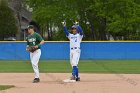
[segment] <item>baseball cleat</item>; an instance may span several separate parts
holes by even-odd
[[[80,77],[79,77],[75,79],[77,80],[75,81],[80,81]]]
[[[41,81],[40,80],[39,78],[35,78],[33,81],[33,83],[37,83]]]

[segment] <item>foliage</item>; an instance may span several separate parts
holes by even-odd
[[[73,21],[77,19],[84,30],[85,36],[85,40],[107,40],[111,39],[108,37],[113,36],[114,40],[122,39],[129,40],[136,39],[140,39],[140,25],[140,4],[139,0],[26,0],[28,5],[32,8],[33,8],[33,19],[34,19],[41,25],[43,33],[48,33],[48,40],[56,40],[56,38],[58,38],[57,40],[66,40],[65,36],[62,31],[63,31],[63,26],[62,28],[61,23],[64,19],[65,20],[67,21],[67,26],[69,27],[73,25],[72,19]],[[118,38],[121,37],[123,38]]]

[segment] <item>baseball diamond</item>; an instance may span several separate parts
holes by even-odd
[[[140,93],[140,0],[0,0],[0,93]]]
[[[65,93],[66,90],[67,92],[68,93],[74,93],[72,92],[79,93],[92,93],[93,91],[97,93],[105,93],[103,92],[112,93],[119,93],[117,92],[123,93],[124,91],[128,93],[139,93],[139,86],[140,80],[139,82],[140,74],[139,76],[140,70],[139,66],[140,64],[139,60],[90,60],[80,61],[79,64],[79,69],[81,78],[81,82],[71,83],[65,83],[61,81],[66,78],[70,75],[71,70],[71,66],[69,65],[68,60],[56,60],[52,61],[41,61],[40,64],[40,72],[41,72],[40,76],[41,80],[40,83],[36,84],[31,83],[32,77],[34,75],[30,64],[29,61],[0,61],[0,80],[1,78],[0,84],[3,85],[10,85],[15,87],[5,90],[0,91],[0,93],[28,93],[32,92],[36,93],[40,93],[49,92],[54,93],[58,92]],[[85,69],[85,67],[89,67]]]

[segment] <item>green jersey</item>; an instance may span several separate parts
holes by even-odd
[[[41,37],[42,36],[37,33],[35,31],[34,34],[30,35],[26,38],[27,44],[29,46],[35,46],[40,44],[40,42],[44,39]],[[38,46],[38,50],[39,49],[42,47]]]

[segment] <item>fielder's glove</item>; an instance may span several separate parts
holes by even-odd
[[[27,51],[32,52],[32,53],[37,50],[34,46],[29,46],[28,48],[27,46]]]

